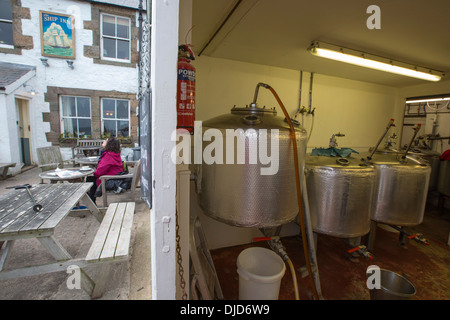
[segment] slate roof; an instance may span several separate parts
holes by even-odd
[[[125,7],[129,8],[138,9],[140,1],[142,1],[142,5],[144,10],[146,10],[146,6],[147,2],[146,0],[85,0],[83,1],[98,3],[102,3],[123,7]]]
[[[34,66],[19,64],[12,63],[0,62],[0,90],[5,90],[7,86],[13,83],[29,72],[37,68]]]

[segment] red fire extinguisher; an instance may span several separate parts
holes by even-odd
[[[177,128],[182,128],[188,130],[192,135],[194,131],[195,111],[195,78],[196,68],[189,62],[195,59],[194,55],[187,45],[180,45],[178,53],[178,65],[177,72],[178,70],[177,83]]]

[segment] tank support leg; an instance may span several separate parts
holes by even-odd
[[[399,238],[400,246],[405,247],[408,243],[409,241],[408,236],[409,234],[405,227],[404,228],[403,226],[398,229],[400,231]]]
[[[370,230],[368,236],[367,244],[367,248],[369,251],[373,251],[376,236],[377,222],[372,220],[371,221]]]
[[[393,226],[391,224],[391,227],[399,231],[400,231],[399,239],[400,243],[400,245],[405,246],[409,241],[409,239],[413,239],[420,243],[427,245],[429,245],[429,242],[425,239],[421,233],[411,233],[406,227],[402,226],[403,227]]]

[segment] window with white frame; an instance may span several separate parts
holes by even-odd
[[[11,0],[0,0],[0,47],[9,47],[14,46],[13,37],[13,26],[12,15]]]
[[[60,96],[61,132],[65,138],[73,137],[78,138],[89,138],[92,136],[91,115],[91,100],[89,97],[75,96]]]
[[[127,137],[130,135],[130,115],[129,100],[104,98],[102,100],[102,134],[106,136]]]
[[[101,14],[101,43],[102,59],[108,60],[125,61],[129,62],[131,53],[131,21],[129,18],[105,14]]]

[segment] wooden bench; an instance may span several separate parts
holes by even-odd
[[[16,163],[0,163],[0,176],[2,179],[6,179],[8,170],[11,167],[15,167],[16,165]]]
[[[43,173],[44,172],[58,168],[64,168],[64,165],[69,165],[71,168],[74,164],[74,159],[63,160],[60,147],[58,146],[51,146],[47,147],[37,148],[37,153],[38,157],[39,167]]]
[[[128,260],[129,256],[129,248],[135,208],[135,202],[123,202],[121,203],[114,203],[110,204],[101,223],[96,235],[85,259],[89,263],[98,263]],[[109,278],[109,264],[102,264],[102,270],[100,270],[100,275],[92,289],[91,298],[99,298],[103,293],[106,283]]]
[[[77,142],[77,146],[73,147],[72,150],[72,154],[73,158],[91,156],[96,156],[100,155],[100,152],[102,149],[103,140],[94,140],[78,139]]]
[[[134,200],[134,195],[135,191],[139,184],[141,175],[141,169],[140,160],[136,161],[128,161],[126,162],[129,169],[133,165],[134,167],[133,172],[128,174],[120,175],[105,175],[100,177],[102,190],[103,207],[107,207],[107,197],[108,193],[112,193],[112,191],[106,190],[106,180],[114,180],[127,179],[131,178],[131,188],[128,190],[124,190],[124,194],[128,194],[130,199]],[[116,194],[121,195],[122,193]]]

